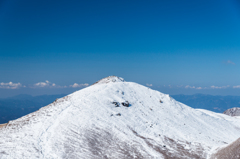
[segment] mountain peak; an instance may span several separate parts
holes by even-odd
[[[216,148],[232,142],[239,138],[240,130],[240,123],[238,118],[233,118],[222,114],[218,114],[210,111],[191,108],[171,98],[167,95],[157,91],[133,82],[125,82],[122,78],[114,76],[110,76],[96,82],[96,85],[85,88],[57,100],[51,104],[37,111],[16,120],[10,121],[4,125],[0,125],[0,133],[1,143],[0,158],[39,158],[43,159],[48,158],[86,158],[90,159],[103,158],[192,158],[206,159]]]
[[[231,108],[223,112],[223,114],[225,114],[231,116],[240,116],[240,108],[238,107],[234,107],[236,108]]]
[[[115,82],[125,82],[123,78],[115,76],[110,76],[106,77],[100,80],[93,84],[103,84]]]

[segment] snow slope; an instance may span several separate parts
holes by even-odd
[[[101,80],[93,85],[57,100],[51,104],[35,112],[13,121],[10,121],[7,125],[0,128],[0,159],[11,158],[42,158],[46,159],[55,158],[87,158],[85,159],[108,158],[207,158],[212,151],[218,147],[232,142],[240,137],[240,119],[221,114],[211,112],[203,110],[196,110],[176,101],[168,95],[159,92],[133,82],[125,82],[122,78],[111,76]]]

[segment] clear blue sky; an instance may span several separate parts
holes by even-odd
[[[32,94],[59,93],[67,93],[72,91],[71,86],[76,82],[80,86],[73,89],[81,89],[81,84],[87,83],[91,84],[104,77],[111,75],[117,75],[128,81],[133,81],[144,85],[152,83],[152,88],[157,89],[165,93],[176,94],[181,93],[185,94],[200,93],[231,95],[240,95],[240,72],[240,0],[174,0],[130,1],[96,0],[82,1],[78,0],[74,1],[20,0],[0,0],[0,83],[2,82],[0,89],[0,97],[24,93]],[[45,84],[35,85],[40,82],[44,82]],[[19,84],[14,88],[13,83]],[[51,84],[45,82],[47,79]],[[41,89],[36,87],[41,85]],[[10,80],[13,84],[9,84]]]

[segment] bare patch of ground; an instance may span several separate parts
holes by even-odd
[[[82,132],[73,131],[68,133],[69,136],[65,136],[68,142],[64,143],[64,147],[63,149],[64,153],[62,154],[62,158],[71,158],[75,159],[80,158],[84,156],[90,159],[94,159],[98,158],[105,159],[122,159],[120,158],[129,159],[139,159],[152,158],[151,155],[146,152],[141,144],[138,143],[133,141],[125,141],[118,137],[114,135],[114,133],[110,131],[101,130],[97,128],[93,129],[85,130],[82,134]]]
[[[81,158],[82,155],[90,159],[100,158],[105,159],[117,159],[121,158],[128,159],[136,159],[155,158],[158,156],[157,158],[171,159],[206,159],[207,155],[206,153],[210,148],[207,150],[202,147],[200,143],[192,143],[185,141],[177,141],[172,139],[165,136],[161,136],[162,142],[160,143],[153,139],[142,136],[138,134],[138,133],[131,129],[134,134],[141,139],[139,141],[129,140],[124,140],[124,133],[122,137],[121,137],[110,130],[104,130],[100,128],[95,127],[95,128],[85,130],[69,129],[64,138],[68,142],[63,142],[62,149],[61,153],[58,155],[64,158]],[[154,157],[149,152],[150,149],[156,152]],[[144,145],[151,148],[147,150]],[[59,146],[62,142],[61,140],[58,144]]]
[[[195,144],[197,143],[192,144],[188,142],[178,141],[176,141],[172,139],[165,136],[163,138],[164,145],[158,143],[154,140],[149,138],[146,138],[138,134],[136,133],[138,132],[133,131],[134,134],[141,138],[145,141],[147,145],[159,153],[163,156],[164,156],[164,159],[205,159],[207,155],[206,152],[200,144]]]
[[[211,155],[210,159],[240,159],[240,137],[239,139],[232,143],[226,147],[218,150],[217,152],[212,155]]]
[[[0,128],[6,126],[8,124],[6,123],[4,124],[0,124]]]

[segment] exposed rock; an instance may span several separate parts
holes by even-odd
[[[240,116],[240,108],[236,107],[234,108],[232,108],[225,111],[222,113],[230,116]]]
[[[130,105],[128,101],[124,102],[121,103],[121,104],[126,107],[129,107]]]
[[[120,105],[120,103],[118,102],[111,102],[117,107],[121,106]]]
[[[125,82],[123,78],[115,76],[110,76],[105,78],[104,78],[100,80],[93,84],[93,85],[96,84],[104,84],[114,82]]]

